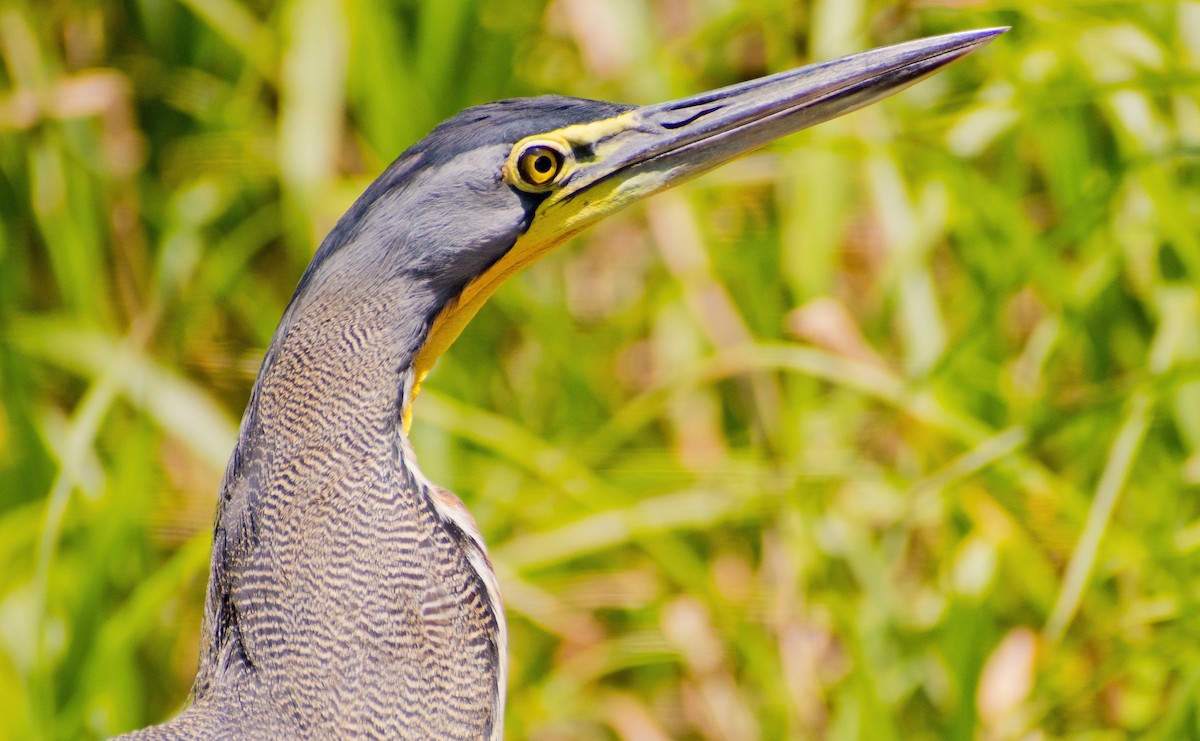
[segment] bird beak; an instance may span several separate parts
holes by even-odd
[[[696,176],[778,138],[875,102],[916,82],[990,41],[1008,28],[992,28],[938,36],[890,46],[788,71],[677,100],[638,108],[613,119],[556,131],[575,152],[582,152],[569,175],[543,205],[539,220],[553,229],[559,239],[574,233],[619,208]]]

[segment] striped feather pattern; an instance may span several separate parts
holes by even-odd
[[[214,738],[315,738],[498,739],[503,731],[504,622],[495,579],[474,521],[454,495],[432,486],[419,471],[400,424],[412,355],[421,337],[400,336],[396,317],[424,312],[420,297],[369,285],[353,285],[333,275],[292,305],[263,364],[224,483],[215,532],[202,657],[190,707],[173,721],[130,736],[149,739]]]

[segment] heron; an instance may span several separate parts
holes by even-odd
[[[262,361],[219,494],[197,672],[189,706],[174,719],[129,735],[134,738],[308,738],[501,739],[503,732],[508,645],[501,594],[480,529],[460,499],[425,478],[408,437],[413,403],[429,371],[493,292],[509,277],[583,229],[621,208],[698,175],[773,140],[878,100],[931,74],[1007,30],[992,28],[924,38],[788,71],[672,101],[644,106],[553,96],[505,100],[462,110],[403,153],[362,194],[319,246],[298,284]]]

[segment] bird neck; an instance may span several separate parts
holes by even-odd
[[[438,306],[432,294],[403,279],[352,281],[333,275],[299,293],[282,320],[257,381],[251,414],[272,416],[277,432],[263,442],[296,444],[300,439],[330,435],[349,440],[358,438],[378,444],[386,439],[390,444],[405,436],[406,427],[401,424],[411,399],[414,378],[413,365]]]
[[[419,657],[463,687],[472,715],[498,729],[504,702],[506,630],[498,587],[477,526],[458,498],[428,482],[417,466],[401,422],[413,382],[412,364],[439,304],[419,283],[395,278],[344,280],[336,274],[307,279],[293,300],[265,357],[223,485],[213,549],[202,656],[194,690],[197,704],[217,702],[221,692],[236,694],[242,665],[287,706],[323,708],[329,719],[351,711],[339,705],[348,684],[386,690],[391,704],[355,706],[358,717],[385,712],[365,727],[384,728],[405,712],[418,712],[430,698],[414,695],[398,677]]]

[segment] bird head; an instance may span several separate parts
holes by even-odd
[[[348,260],[360,264],[368,257],[334,256],[358,245],[369,245],[371,263],[429,294],[427,328],[413,359],[416,390],[438,357],[450,346],[489,296],[510,276],[588,226],[627,205],[700,174],[775,139],[874,102],[925,77],[1007,30],[999,28],[957,33],[900,44],[784,72],[678,100],[641,107],[557,96],[508,100],[470,108],[447,120],[403,154],[361,197],[326,239],[301,283]]]

